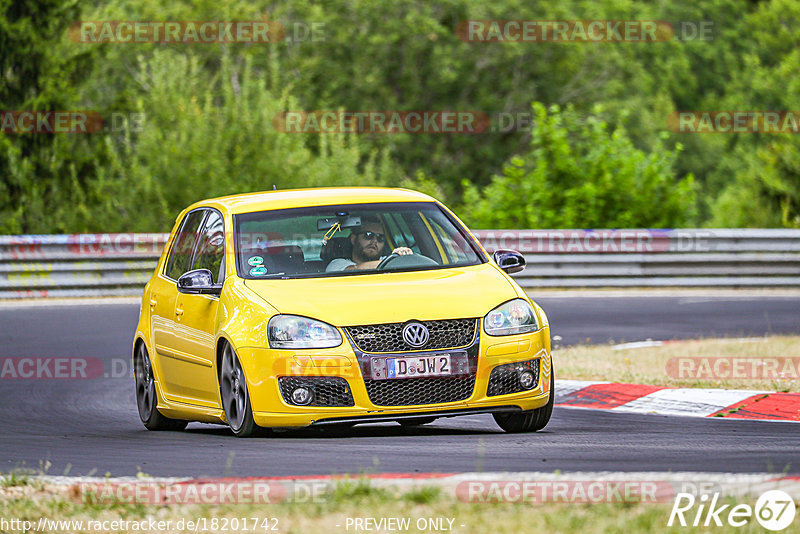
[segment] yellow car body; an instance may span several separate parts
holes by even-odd
[[[391,420],[428,421],[432,418],[490,412],[498,417],[552,408],[552,371],[549,327],[545,313],[492,258],[457,217],[432,197],[408,190],[376,188],[339,188],[278,191],[238,195],[197,202],[179,215],[150,281],[145,286],[134,342],[134,369],[153,382],[157,411],[152,418],[228,424],[220,386],[222,355],[227,345],[237,357],[246,381],[245,391],[254,423],[259,427],[298,427],[327,424],[352,424]],[[234,219],[238,214],[330,205],[369,205],[384,203],[431,203],[448,215],[471,242],[481,260],[477,264],[442,268],[326,277],[250,279],[237,272]],[[455,401],[429,402],[423,395],[411,404],[397,404],[389,397],[377,405],[366,388],[365,361],[374,356],[372,366],[381,365],[381,357],[431,354],[425,350],[363,351],[353,336],[354,329],[364,325],[401,325],[412,321],[433,325],[436,321],[474,320],[474,335],[465,345],[441,347],[437,351],[468,350],[471,391]],[[181,271],[169,257],[185,220],[199,210],[218,215],[216,223],[218,245],[225,246],[220,294],[196,294],[181,292],[170,275]],[[267,326],[273,316],[288,314],[319,320],[338,329],[342,343],[329,348],[271,348]],[[289,403],[278,382],[285,377],[345,379],[353,399],[350,406],[302,406]],[[484,331],[485,316],[499,305],[521,298],[535,311],[536,331],[492,337]],[[536,361],[539,376],[534,388],[511,393],[487,395],[490,376],[499,365]],[[149,361],[136,360],[140,350],[146,351]],[[370,341],[376,335],[360,334]]]

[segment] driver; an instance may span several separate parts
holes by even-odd
[[[375,269],[383,258],[380,254],[384,247],[386,232],[380,220],[372,216],[366,216],[361,218],[361,227],[351,232],[350,239],[352,246],[352,259],[336,258],[331,261],[326,268],[326,272],[348,270]],[[399,255],[409,255],[414,253],[407,247],[397,247],[391,253]]]

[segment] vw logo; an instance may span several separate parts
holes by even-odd
[[[415,348],[420,348],[427,344],[429,337],[429,332],[426,326],[417,322],[406,324],[402,331],[402,335],[403,339],[408,346]]]

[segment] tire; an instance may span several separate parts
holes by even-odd
[[[503,413],[493,414],[495,421],[501,429],[508,433],[518,433],[535,432],[545,428],[551,417],[553,409],[555,396],[555,388],[554,371],[551,370],[550,387],[550,396],[547,404],[540,408],[519,413],[505,414]]]
[[[230,428],[237,437],[250,437],[267,433],[268,429],[262,428],[255,424],[252,414],[252,410],[248,392],[246,379],[237,356],[230,344],[226,343],[224,347],[219,373],[220,395],[224,412]]]
[[[141,421],[147,429],[153,431],[182,430],[187,426],[188,421],[167,418],[160,413],[157,408],[158,400],[157,391],[154,384],[154,376],[148,352],[144,342],[140,342],[137,347],[134,359],[134,371],[137,405]]]
[[[401,419],[397,421],[402,427],[412,427],[424,425],[434,422],[436,418],[430,417],[420,417],[418,418]]]

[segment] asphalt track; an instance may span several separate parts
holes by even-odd
[[[527,435],[502,434],[489,415],[444,419],[424,427],[406,430],[395,424],[361,426],[346,430],[309,430],[282,432],[267,438],[237,440],[222,426],[193,424],[184,432],[157,433],[145,431],[138,419],[129,369],[122,369],[129,359],[129,346],[139,307],[131,304],[94,304],[75,306],[0,307],[0,357],[89,356],[102,359],[107,369],[122,376],[83,380],[0,379],[0,469],[42,468],[52,475],[134,475],[138,471],[161,476],[265,476],[320,475],[349,472],[580,471],[659,471],[800,473],[800,425],[793,423],[724,420],[616,413],[557,407],[550,425],[543,432]],[[538,299],[549,315],[553,333],[562,337],[561,343],[628,341],[724,336],[747,336],[768,333],[800,333],[800,301],[795,297],[665,297],[563,298],[550,296]]]

